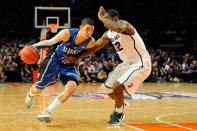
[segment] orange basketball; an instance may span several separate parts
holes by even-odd
[[[39,59],[40,56],[39,51],[37,48],[31,45],[27,45],[20,51],[19,56],[20,56],[22,61],[23,61],[27,64],[32,64],[36,63]]]

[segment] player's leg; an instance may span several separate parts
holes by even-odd
[[[129,75],[125,81],[124,78],[124,76],[123,76],[119,78],[120,82],[122,80],[124,80],[123,85],[124,85],[126,93],[130,96],[134,96],[133,95],[136,91],[138,87],[139,87],[141,83],[143,83],[146,78],[150,75],[151,71],[151,64],[150,60],[145,60],[147,61],[143,61],[143,62],[145,66],[141,67],[143,68],[138,69],[138,67],[132,67],[133,71],[132,72],[131,71],[132,75]]]
[[[114,100],[115,99],[114,96],[114,92],[106,94],[112,99]]]
[[[64,89],[55,99],[47,108],[46,110],[49,112],[53,112],[51,111],[54,110],[58,105],[67,101],[72,95],[75,91],[77,87],[77,83],[74,79],[73,81],[74,78],[66,76],[65,79],[67,78],[66,83],[64,87]],[[63,84],[65,83],[64,81]]]
[[[77,79],[71,76],[68,76],[61,74],[60,77],[61,82],[65,85],[65,88],[64,89],[47,108],[39,115],[38,116],[37,118],[41,121],[47,122],[45,123],[51,122],[52,118],[52,116],[50,114],[58,105],[67,101],[72,95],[75,91],[77,87],[78,83],[78,80],[75,80]]]
[[[42,89],[39,89],[35,88],[35,84],[33,85],[32,86],[29,91],[26,97],[25,102],[26,108],[29,109],[32,107],[34,100],[34,96],[40,94],[42,91]]]
[[[110,119],[108,123],[106,124],[109,126],[114,125],[112,126],[116,125],[119,125],[120,121],[122,121],[124,119],[124,115],[123,111],[124,107],[124,95],[123,90],[124,92],[124,86],[120,85],[122,86],[116,87],[113,89],[113,96],[115,103],[115,108],[111,115],[110,114]]]
[[[107,94],[112,100],[115,100],[114,96],[115,98],[114,89],[109,87],[108,87],[105,85],[106,86],[102,85],[102,87],[101,87],[103,92]],[[122,106],[126,107],[129,107],[129,103],[124,101],[123,103],[124,105]],[[121,86],[121,85],[120,84],[120,86]],[[124,96],[123,95],[123,97],[124,97]],[[118,103],[118,105],[119,105],[119,104]]]
[[[106,124],[109,125],[119,125],[120,121],[122,121],[124,117],[124,115],[123,110],[125,105],[128,106],[129,106],[129,104],[124,102],[124,85],[123,85],[119,82],[118,81],[119,76],[121,76],[128,70],[125,68],[130,68],[128,67],[123,66],[120,64],[121,65],[117,66],[115,70],[109,75],[107,81],[106,79],[105,86],[107,90],[112,89],[112,92],[109,92],[108,94],[115,102],[115,108],[113,112],[112,112],[110,116],[110,121]]]
[[[65,86],[65,87],[64,91],[60,93],[60,96],[59,94],[58,98],[61,102],[62,103],[63,103],[69,99],[75,91],[77,87],[77,83],[74,81],[69,81]]]
[[[104,84],[102,84],[100,88],[101,90],[101,92],[103,92],[107,94],[110,98],[114,100],[114,95],[113,88],[109,87]]]
[[[148,66],[145,68],[138,68],[141,66],[134,66],[136,67],[131,66],[130,68],[129,64],[127,67],[129,68],[126,72],[122,71],[124,72],[121,76],[121,77],[117,79],[117,81],[112,84],[112,82],[110,83],[110,79],[106,85],[112,85],[116,88],[113,89],[114,93],[114,98],[116,105],[116,110],[113,112],[112,113],[110,117],[110,122],[109,120],[108,125],[119,125],[120,121],[123,120],[124,116],[123,109],[124,109],[124,105],[122,104],[124,99],[123,97],[124,97],[123,93],[124,89],[131,97],[133,95],[141,83],[147,78],[150,73],[150,68],[148,68]],[[120,73],[122,72],[117,71],[116,74],[119,72]],[[111,81],[114,80],[114,79],[111,79]],[[116,81],[116,76],[115,78]],[[148,65],[147,63],[146,65]],[[118,83],[119,81],[119,85]],[[117,86],[119,87],[116,87]]]
[[[106,85],[104,86],[103,84],[102,89],[102,90],[110,96],[115,102],[115,108],[111,115],[110,116],[110,120],[107,125],[119,125],[120,121],[123,120],[124,116],[123,110],[125,105],[127,108],[129,105],[129,103],[125,102],[124,101],[124,95],[123,90],[124,92],[124,86],[120,84],[120,83],[116,81],[115,83],[114,81],[111,87]],[[110,81],[112,80],[108,80],[106,84],[110,85]],[[115,87],[112,87],[113,86]]]
[[[58,66],[57,64],[53,62],[51,58],[46,58],[41,66],[40,71],[39,69],[39,74],[36,81],[36,84],[32,85],[32,86],[29,91],[26,97],[25,102],[26,108],[29,109],[32,107],[34,100],[34,96],[39,94],[42,93],[43,89],[47,86],[52,85],[56,83],[54,79],[53,78],[56,74],[58,71]]]
[[[115,87],[113,93],[114,91],[114,97],[115,103],[117,110],[118,113],[122,113],[122,109],[124,100],[124,96],[123,92],[124,90],[124,86],[118,86],[120,87]]]

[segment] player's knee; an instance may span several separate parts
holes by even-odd
[[[114,88],[119,88],[121,85],[121,83],[117,81],[115,81],[113,85]]]
[[[77,87],[77,83],[74,81],[69,81],[65,86],[65,87],[70,89],[71,90],[75,91]]]
[[[101,88],[103,92],[109,94],[107,93],[112,93],[113,91],[113,89],[108,87],[103,84],[102,83]]]
[[[114,92],[116,93],[120,93],[123,92],[124,88],[124,86],[119,86],[115,88],[114,87]]]

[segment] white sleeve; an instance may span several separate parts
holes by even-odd
[[[56,37],[54,37],[48,40],[41,41],[37,43],[33,44],[33,46],[37,47],[50,46],[54,45],[55,44],[59,42],[56,41]]]

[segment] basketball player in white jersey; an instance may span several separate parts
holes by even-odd
[[[111,98],[115,100],[115,108],[110,117],[110,121],[106,125],[119,125],[120,121],[123,120],[124,116],[123,110],[124,108],[124,96],[123,92],[125,91],[130,96],[132,96],[141,83],[148,77],[151,72],[151,63],[149,54],[145,46],[143,41],[139,35],[136,30],[131,24],[124,20],[119,20],[119,15],[118,11],[114,9],[110,9],[106,11],[101,6],[98,13],[98,17],[101,22],[103,22],[105,27],[110,30],[105,32],[101,38],[96,41],[96,46],[88,50],[80,55],[80,58],[85,57],[97,51],[105,45],[110,41],[111,41],[114,47],[120,58],[123,62],[116,67],[109,75],[107,79],[102,88]]]

